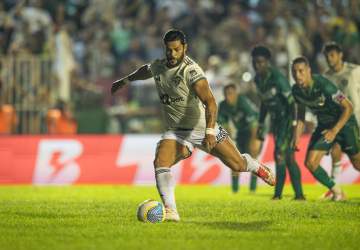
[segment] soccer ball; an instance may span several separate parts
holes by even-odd
[[[165,217],[165,208],[162,203],[154,200],[150,199],[146,200],[140,204],[139,205],[137,211],[137,217],[139,221],[144,222],[158,223],[164,221]]]

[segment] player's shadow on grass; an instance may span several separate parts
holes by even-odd
[[[243,222],[239,222],[219,221],[215,221],[211,222],[189,222],[191,223],[216,229],[223,229],[239,231],[266,231],[271,224],[273,222],[269,221],[261,221]]]

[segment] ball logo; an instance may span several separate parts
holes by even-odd
[[[83,146],[79,141],[70,139],[65,139],[63,140],[41,140],[39,143],[35,169],[33,180],[33,184],[72,184],[79,178],[80,174],[80,167],[76,160],[83,152]]]

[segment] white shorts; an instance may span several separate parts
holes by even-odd
[[[202,144],[203,140],[205,137],[205,129],[201,130],[189,129],[177,129],[175,130],[169,130],[165,132],[162,136],[161,140],[162,140],[166,139],[175,140],[179,143],[187,147],[190,152],[192,152],[194,148],[195,147],[200,149],[206,152],[205,148]],[[227,138],[229,134],[228,133],[225,129],[220,126],[219,127],[216,123],[215,129],[216,135],[216,140],[218,144],[220,142]]]

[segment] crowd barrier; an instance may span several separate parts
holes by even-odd
[[[0,94],[0,98],[4,104],[10,104],[16,109],[18,123],[15,132],[21,134],[37,134],[42,133],[46,130],[44,120],[48,109],[54,104],[58,94],[56,82],[54,80],[53,59],[49,56],[23,55],[21,56],[0,56],[0,83],[2,83]]]
[[[139,185],[154,184],[154,177],[153,162],[156,144],[160,138],[160,135],[81,135],[77,136],[1,136],[0,141],[0,184],[64,185],[81,184],[120,184]],[[219,185],[228,184],[230,180],[230,171],[218,159],[199,150],[195,150],[190,158],[182,161],[171,169],[178,184],[204,184]],[[301,168],[302,178],[303,183],[317,183],[303,164],[307,145],[309,140],[309,136],[301,137],[300,151],[296,153],[296,158]],[[338,181],[342,183],[360,183],[360,174],[354,169],[345,154],[342,159],[344,167]],[[265,140],[259,160],[273,168],[275,167],[273,156],[274,143],[272,136],[268,136]],[[330,156],[325,156],[321,163],[326,170],[330,172],[331,162]],[[244,172],[241,176],[241,183],[246,185],[249,181],[249,174]]]

